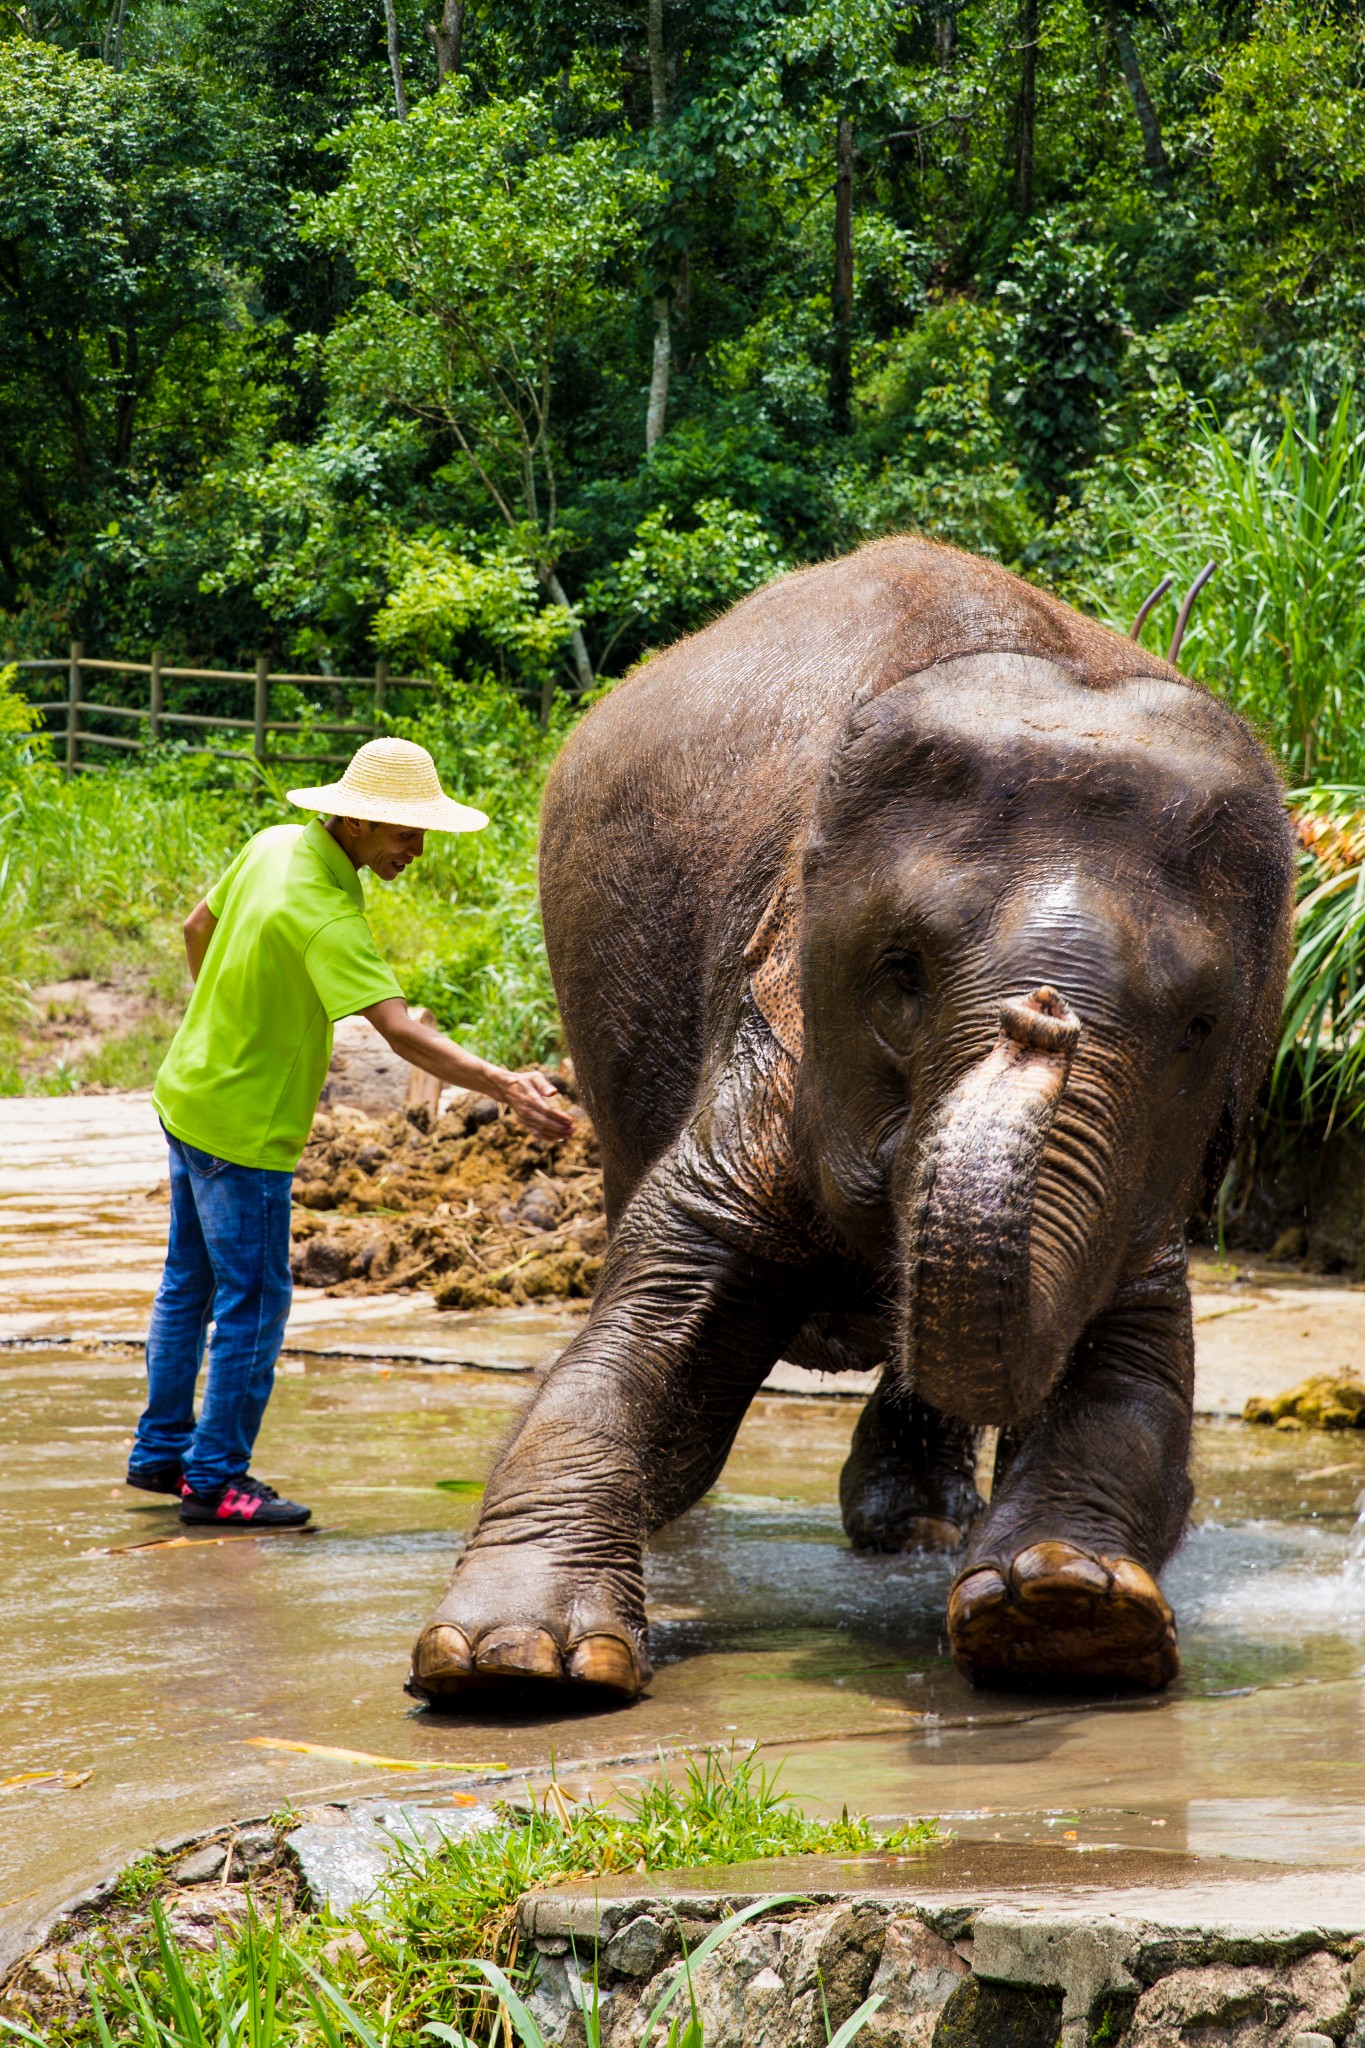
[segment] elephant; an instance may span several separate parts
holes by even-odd
[[[844,1525],[856,1548],[953,1552],[946,1630],[954,1663],[974,1685],[1039,1691],[1161,1689],[1180,1665],[1175,1620],[1156,1580],[1187,1526],[1194,1376],[1184,1220],[1225,1174],[1274,1045],[1287,967],[1294,857],[1279,774],[1260,742],[1228,705],[1140,646],[991,562],[907,535],[783,576],[642,665],[589,712],[560,754],[543,800],[543,927],[567,1042],[601,1148],[610,1243],[588,1320],[545,1375],[494,1470],[448,1591],[415,1646],[409,1689],[435,1702],[530,1682],[588,1689],[603,1707],[636,1697],[651,1679],[642,1557],[646,1538],[715,1483],[751,1400],[778,1359],[831,1371],[880,1369],[839,1484]],[[988,1504],[974,1482],[979,1443],[988,1426],[999,1431]]]

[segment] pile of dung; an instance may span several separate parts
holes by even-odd
[[[458,1309],[516,1305],[540,1298],[583,1299],[592,1295],[606,1242],[600,1166],[595,1133],[580,1112],[570,1138],[553,1145],[538,1140],[488,1098],[465,1095],[435,1121],[421,1108],[376,1119],[341,1104],[319,1113],[295,1177],[291,1261],[294,1281],[342,1295],[434,1287],[438,1307]]]
[[[1253,1396],[1245,1405],[1242,1418],[1248,1422],[1269,1425],[1288,1430],[1307,1427],[1337,1430],[1365,1427],[1365,1386],[1347,1377],[1318,1374],[1282,1394],[1269,1400]]]

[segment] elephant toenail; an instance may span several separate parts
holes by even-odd
[[[477,1645],[476,1668],[482,1674],[550,1680],[560,1680],[564,1675],[560,1651],[553,1637],[544,1629],[536,1627],[506,1628],[484,1636]]]
[[[619,1637],[611,1634],[592,1634],[582,1638],[573,1646],[567,1661],[567,1675],[576,1682],[595,1685],[633,1696],[639,1692],[651,1674],[647,1667],[643,1669],[629,1644]]]
[[[470,1644],[463,1631],[451,1624],[436,1623],[429,1626],[420,1637],[414,1651],[413,1676],[418,1684],[425,1685],[446,1679],[467,1677],[473,1673],[474,1660]]]
[[[1174,1629],[1174,1615],[1155,1582],[1144,1568],[1131,1559],[1106,1557],[1103,1561],[1110,1575],[1115,1596],[1131,1600],[1156,1609],[1167,1626]]]
[[[979,1566],[964,1574],[951,1589],[948,1606],[948,1624],[951,1632],[971,1621],[982,1608],[991,1606],[1007,1595],[1006,1582],[1000,1570],[993,1566]]]
[[[965,1538],[965,1532],[958,1524],[944,1518],[921,1516],[914,1519],[909,1526],[902,1548],[907,1551],[918,1551],[939,1554],[950,1554],[961,1548]]]
[[[1025,1549],[1013,1560],[1012,1575],[1017,1596],[1023,1602],[1051,1596],[1061,1583],[1069,1591],[1088,1590],[1103,1598],[1110,1591],[1109,1575],[1097,1561],[1066,1543],[1046,1540]]]

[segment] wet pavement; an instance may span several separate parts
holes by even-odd
[[[664,1748],[757,1742],[808,1807],[942,1816],[961,1838],[1080,1858],[1096,1850],[1365,1866],[1365,1558],[1352,1559],[1356,1501],[1365,1485],[1365,1435],[1255,1430],[1230,1418],[1246,1396],[1361,1357],[1365,1293],[1278,1274],[1202,1273],[1196,1526],[1164,1580],[1181,1622],[1185,1669],[1172,1693],[1152,1703],[1031,1700],[972,1694],[947,1663],[940,1622],[950,1566],[941,1560],[854,1558],[841,1537],[835,1491],[857,1406],[846,1398],[760,1396],[714,1493],[655,1542],[648,1567],[656,1679],[647,1700],[610,1714],[436,1716],[402,1696],[408,1646],[441,1590],[482,1478],[529,1390],[526,1375],[577,1327],[567,1312],[440,1316],[426,1301],[300,1299],[257,1461],[265,1476],[315,1507],[316,1534],[181,1542],[173,1510],[121,1485],[143,1370],[137,1345],[157,1275],[166,1209],[146,1196],[164,1172],[160,1135],[136,1097],[5,1104],[0,1190],[0,1378],[9,1426],[0,1519],[6,1651],[0,1671],[1,1779],[48,1770],[68,1779],[0,1787],[0,1926],[18,1924],[150,1841],[324,1796],[429,1793],[463,1781],[440,1765],[541,1770],[554,1754],[571,1786],[624,1789]],[[264,1740],[367,1751],[418,1765],[407,1774],[259,1744]]]

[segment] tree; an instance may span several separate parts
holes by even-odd
[[[136,463],[143,414],[174,349],[191,336],[249,322],[250,270],[281,232],[282,216],[253,154],[249,118],[231,127],[191,76],[172,69],[134,77],[35,41],[0,43],[0,573],[13,586],[25,551],[39,543],[56,550],[109,486]]]
[[[656,179],[626,158],[618,136],[595,137],[557,148],[551,110],[537,93],[474,107],[463,81],[453,81],[398,123],[364,116],[337,139],[349,162],[348,176],[335,192],[307,205],[305,233],[349,257],[368,289],[330,338],[325,355],[333,382],[356,404],[398,408],[450,435],[501,521],[523,548],[549,601],[570,608],[557,568],[563,546],[554,413],[559,352],[565,341],[612,306],[639,248],[638,214],[658,193]],[[579,686],[589,688],[594,676],[581,630],[575,625],[570,644]]]

